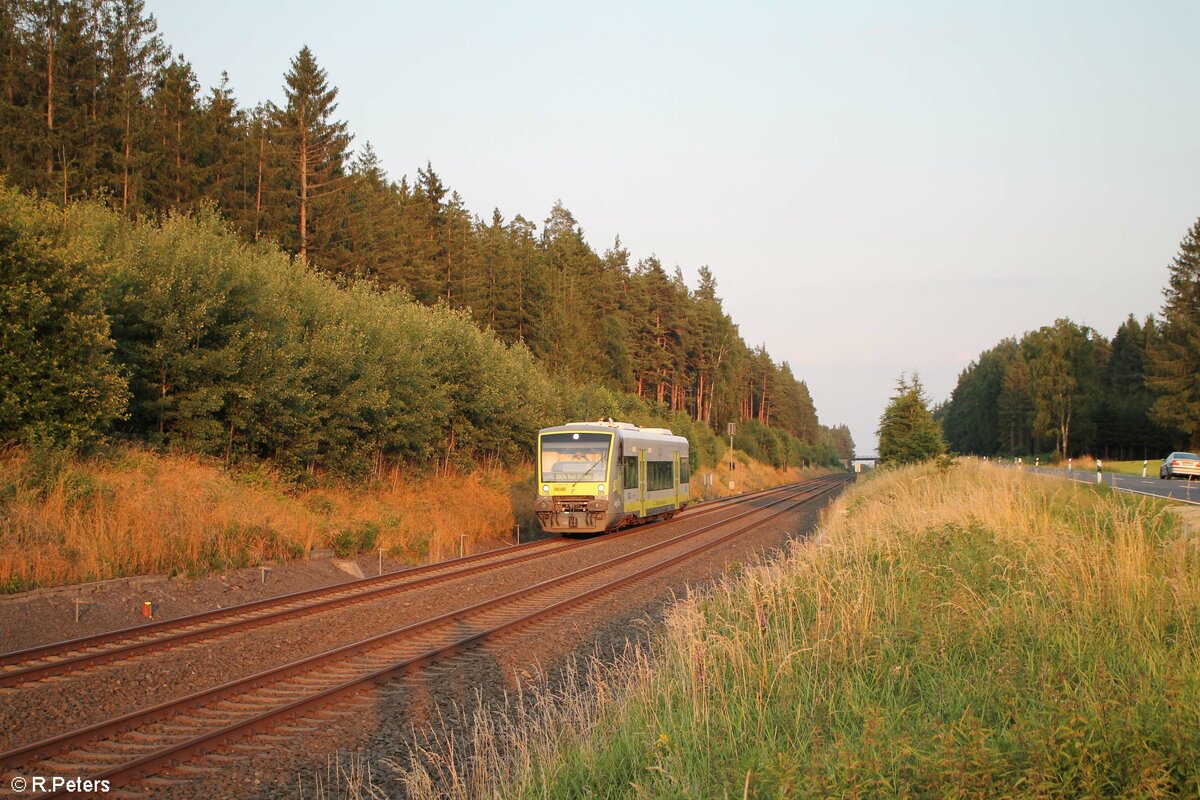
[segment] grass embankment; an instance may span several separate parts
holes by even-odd
[[[597,674],[588,687],[548,699],[534,715],[484,716],[472,750],[431,780],[419,768],[405,776],[419,794],[438,795],[436,779],[464,795],[496,797],[1117,796],[1197,796],[1200,787],[1200,549],[1161,505],[980,464],[961,464],[943,473],[930,466],[876,475],[832,504],[818,542],[798,545],[779,562],[750,568],[706,596],[677,605],[653,654]]]
[[[80,461],[13,450],[0,456],[0,590],[7,591],[150,573],[198,573],[301,557],[315,548],[330,548],[340,555],[383,548],[390,556],[416,561],[437,560],[458,554],[462,532],[468,552],[490,541],[512,541],[516,515],[528,510],[534,484],[520,471],[499,470],[455,476],[414,478],[401,474],[370,488],[330,487],[296,491],[271,472],[227,472],[205,460],[191,456],[157,454],[140,448],[119,448],[105,458]]]
[[[698,469],[692,475],[690,489],[692,498],[697,501],[730,496],[746,492],[751,492],[784,484],[802,481],[830,472],[829,468],[817,467],[800,468],[796,467],[776,468],[751,458],[741,451],[735,451],[735,469],[731,472],[729,468],[727,448],[719,457],[716,467]],[[710,484],[705,486],[705,475],[712,475]],[[729,484],[732,478],[733,489]]]
[[[381,548],[390,556],[414,562],[435,561],[458,555],[460,546],[468,552],[513,541],[517,523],[525,540],[538,531],[531,507],[535,488],[531,466],[443,476],[398,472],[374,484],[351,487],[343,484],[300,490],[269,471],[225,471],[214,462],[193,456],[159,454],[143,448],[117,447],[102,458],[72,460],[56,452],[13,449],[0,453],[0,592],[143,574],[194,574],[304,557],[317,548],[330,548],[339,556]],[[751,489],[799,480],[819,471],[779,470],[751,461],[736,471]]]
[[[1143,468],[1143,460],[1118,461],[1102,459],[1103,472],[1110,473],[1126,474],[1141,477]],[[1071,460],[1070,464],[1073,469],[1094,472],[1096,468],[1096,461],[1094,457],[1088,456],[1082,456]],[[1146,465],[1146,477],[1157,478],[1161,459],[1149,459]],[[1068,464],[1067,460],[1051,465],[1065,470]]]

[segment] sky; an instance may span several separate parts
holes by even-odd
[[[576,215],[592,248],[602,253],[618,235],[635,260],[654,254],[694,285],[699,266],[711,267],[727,309],[750,346],[763,345],[808,384],[822,424],[849,424],[859,454],[874,454],[879,417],[902,372],[918,371],[932,401],[947,399],[962,368],[996,342],[1069,316],[1111,337],[1125,316],[1158,313],[1168,265],[1200,211],[1199,2],[830,2],[441,3],[146,0],[166,43],[190,61],[205,91],[226,72],[240,104],[282,100],[283,75],[306,44],[339,90],[337,117],[348,122],[357,148],[370,141],[391,177],[412,176],[428,161],[473,213],[544,220],[558,199]]]

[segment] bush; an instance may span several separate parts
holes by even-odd
[[[523,346],[510,347],[473,324],[466,312],[418,306],[401,291],[384,292],[365,282],[346,287],[295,262],[272,245],[248,245],[238,240],[212,209],[130,225],[99,205],[82,203],[57,212],[5,189],[0,195],[3,276],[0,280],[0,372],[8,379],[0,397],[0,438],[44,438],[57,445],[96,441],[122,419],[119,432],[164,447],[220,457],[225,460],[269,458],[294,480],[323,471],[358,479],[392,460],[465,464],[490,458],[511,462],[531,456],[535,431],[554,418],[558,401],[545,374]]]
[[[127,386],[112,358],[113,344],[99,291],[100,281],[91,260],[61,246],[61,214],[55,215],[46,207],[0,184],[0,439],[74,447],[92,444],[107,434],[110,424],[124,413]]]

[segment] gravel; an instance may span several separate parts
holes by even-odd
[[[457,709],[473,707],[478,696],[493,704],[535,674],[554,681],[571,658],[621,650],[629,640],[644,642],[661,619],[664,607],[689,586],[705,585],[726,570],[809,530],[830,495],[773,520],[749,535],[580,609],[494,642],[331,708],[229,746],[225,750],[148,780],[144,793],[186,797],[235,796],[292,797],[302,785],[309,796],[317,782],[326,782],[330,760],[342,752],[356,753],[350,762],[370,765],[374,782],[394,796],[401,788],[383,762],[402,758],[425,724],[438,724],[466,734]],[[64,675],[0,692],[0,750],[48,736],[370,636],[472,602],[492,597],[681,533],[688,516],[671,523],[637,530],[633,535],[601,537],[590,546],[490,573],[345,607],[103,666],[83,673]],[[149,592],[158,591],[164,608],[183,614],[235,603],[337,581],[340,570],[327,559],[277,567],[263,587],[256,569],[196,581],[110,582],[92,587],[100,599],[93,608],[121,613]],[[71,594],[60,590],[25,599],[21,613],[70,604]],[[36,635],[18,647],[47,640],[48,632],[69,627],[53,617],[42,620]],[[16,602],[0,606],[0,619],[7,622]],[[705,523],[737,513],[738,509],[705,517]],[[88,624],[112,617],[100,611]],[[378,566],[367,557],[360,566]]]
[[[789,539],[803,537],[814,528],[821,508],[837,493],[831,493],[800,509],[772,520],[751,534],[583,608],[483,646],[412,678],[399,679],[322,715],[316,728],[309,719],[278,729],[279,741],[261,742],[257,737],[238,744],[241,756],[219,771],[208,758],[195,775],[203,779],[186,784],[173,784],[171,796],[195,798],[226,794],[263,800],[295,797],[302,788],[305,796],[316,796],[314,788],[334,783],[332,798],[345,791],[346,776],[338,779],[334,764],[364,766],[370,771],[371,783],[390,797],[404,796],[402,784],[386,763],[405,761],[414,742],[424,741],[430,728],[450,730],[460,743],[470,734],[463,710],[471,711],[479,700],[493,708],[530,680],[561,681],[568,665],[601,654],[621,653],[630,643],[646,644],[658,628],[666,608],[690,589],[705,587],[730,569],[784,547]],[[183,777],[173,770],[166,777]]]

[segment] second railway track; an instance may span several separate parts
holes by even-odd
[[[414,590],[594,544],[598,539],[547,539],[427,565],[176,618],[0,654],[0,688],[17,685],[94,666],[299,617]],[[733,497],[699,506],[687,514],[688,520],[762,497],[788,490],[791,485]],[[648,531],[652,526],[641,526],[607,536],[606,541]]]
[[[529,586],[212,688],[148,707],[0,754],[0,767],[47,774],[85,775],[119,785],[156,768],[211,750],[229,740],[364,689],[458,651],[569,610],[736,538],[742,533],[844,484],[844,478],[825,478],[770,493],[780,495],[763,504],[678,535]]]

